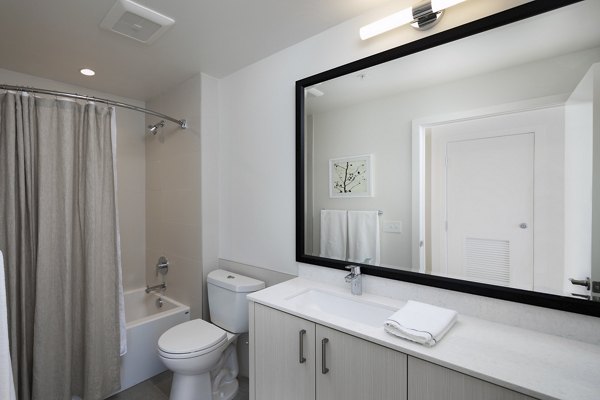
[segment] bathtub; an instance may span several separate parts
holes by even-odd
[[[127,353],[121,357],[121,390],[124,390],[166,370],[166,368],[159,359],[157,351],[157,343],[160,336],[171,327],[189,320],[190,316],[189,306],[184,305],[162,295],[162,308],[157,306],[158,295],[154,293],[146,294],[144,288],[124,292],[127,342]]]

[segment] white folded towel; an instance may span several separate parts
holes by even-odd
[[[456,311],[414,301],[409,300],[404,307],[388,318],[384,323],[384,330],[393,335],[403,338],[428,346],[433,346],[446,334],[456,321],[457,317]]]

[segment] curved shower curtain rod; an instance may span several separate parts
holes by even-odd
[[[0,84],[0,89],[12,91],[16,91],[36,93],[76,99],[103,103],[114,106],[129,109],[162,118],[177,124],[178,124],[182,130],[187,128],[187,121],[184,119],[177,119],[161,113],[129,104],[101,98],[90,96],[81,95],[74,93],[56,91],[31,87]]]

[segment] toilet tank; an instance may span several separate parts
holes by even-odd
[[[224,270],[219,269],[209,273],[207,279],[209,308],[211,321],[214,324],[232,333],[239,333],[248,332],[248,320],[249,316],[247,294],[263,289],[266,284],[262,281]]]

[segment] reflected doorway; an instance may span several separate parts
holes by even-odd
[[[419,263],[422,271],[434,274],[529,290],[544,288],[553,292],[561,290],[564,270],[564,200],[557,200],[564,197],[564,162],[558,161],[564,153],[564,107],[549,107],[535,110],[507,112],[500,115],[478,116],[434,123],[427,127],[421,127],[421,195],[419,205],[421,256]]]
[[[446,245],[445,263],[447,274],[451,276],[463,276],[477,281],[532,290],[533,286],[533,189],[534,133],[524,133],[493,137],[478,137],[467,140],[450,141],[446,144],[445,171],[446,182],[445,199],[446,216],[444,229]]]

